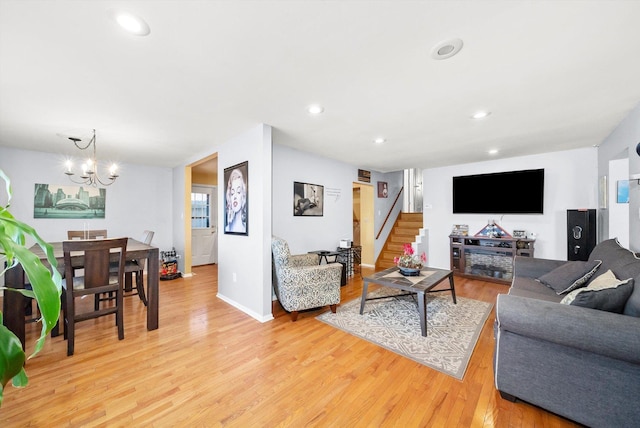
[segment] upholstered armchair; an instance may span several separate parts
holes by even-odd
[[[273,236],[272,241],[273,271],[273,282],[276,295],[283,308],[291,314],[292,321],[296,321],[299,311],[330,305],[332,312],[336,313],[336,306],[340,301],[341,271],[343,266],[339,263],[319,265],[318,254],[311,254],[291,255],[287,242],[280,238]]]

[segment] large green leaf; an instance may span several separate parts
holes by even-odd
[[[31,290],[2,287],[6,292],[17,292],[36,299],[41,315],[42,328],[40,337],[37,339],[34,351],[29,358],[35,356],[42,348],[48,334],[57,323],[60,312],[61,276],[57,269],[57,262],[53,253],[53,248],[40,237],[34,228],[14,218],[7,208],[10,203],[5,207],[0,207],[0,254],[4,254],[7,260],[7,269],[14,268],[17,263],[21,264],[31,285]],[[13,379],[13,386],[26,386],[28,379],[24,370],[25,354],[22,349],[22,345],[17,337],[4,326],[0,326],[0,405],[4,388],[9,379]],[[27,237],[33,238],[46,254],[49,267],[45,266],[40,259],[25,246]],[[10,183],[4,172],[0,169],[0,175],[7,183],[8,203],[11,199],[11,188]],[[5,269],[0,274],[4,274]]]
[[[2,404],[3,390],[7,383],[13,378],[13,386],[26,386],[28,380],[24,369],[25,355],[20,340],[9,330],[4,325],[0,325],[0,367],[2,370],[0,373],[0,405]],[[1,321],[1,313],[0,318]]]
[[[53,248],[47,243],[42,240],[33,228],[11,217],[6,217],[7,211],[0,211],[0,246],[4,251],[10,265],[15,259],[21,264],[27,276],[42,315],[43,322],[41,335],[37,342],[33,356],[42,348],[46,336],[57,323],[60,311],[61,276],[57,269],[57,262],[53,254]],[[43,265],[38,256],[25,247],[16,243],[6,231],[10,227],[19,231],[23,237],[25,233],[36,239],[36,241],[44,250],[52,270]],[[16,291],[21,292],[29,297],[31,293],[25,290],[17,289]]]

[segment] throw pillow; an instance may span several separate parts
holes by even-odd
[[[611,269],[618,278],[634,278],[634,281],[640,281],[640,254],[636,254],[628,249],[624,248],[616,238],[603,241],[594,248],[589,257],[590,260],[603,260],[603,264],[600,269],[604,271]],[[640,317],[640,286],[634,288],[631,296],[627,301],[623,314],[638,317]]]
[[[554,290],[559,295],[569,292],[584,285],[591,278],[602,262],[601,260],[595,260],[591,261],[571,261],[566,263],[538,278],[537,281]]]
[[[634,282],[633,278],[622,280],[617,279],[611,270],[610,270],[594,279],[588,286],[574,290],[562,299],[561,303],[565,304],[585,307],[618,313],[622,313],[627,300],[630,296],[633,290]]]

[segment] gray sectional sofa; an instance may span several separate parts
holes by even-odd
[[[597,245],[589,257],[589,262],[573,262],[523,257],[516,257],[514,278],[508,294],[498,295],[496,307],[494,370],[496,388],[504,399],[525,401],[582,424],[593,427],[640,427],[640,257],[621,246],[616,239],[610,239]],[[612,284],[612,273],[618,281],[618,285]]]

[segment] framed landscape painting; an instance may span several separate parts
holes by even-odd
[[[34,193],[34,218],[65,219],[105,219],[106,189],[88,186],[68,185],[46,184],[36,183]]]

